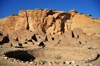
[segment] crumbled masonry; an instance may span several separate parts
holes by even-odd
[[[42,66],[49,66],[47,65],[54,66],[100,66],[96,63],[94,62],[99,61],[100,57],[100,18],[94,18],[90,15],[83,14],[76,11],[77,10],[72,10],[64,12],[65,11],[60,11],[48,9],[36,9],[34,10],[23,10],[19,11],[19,14],[17,15],[14,14],[5,18],[0,19],[0,66]]]

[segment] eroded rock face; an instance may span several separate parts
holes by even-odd
[[[3,59],[6,59],[7,61],[16,59],[14,60],[17,62],[18,60],[18,64],[19,66],[20,62],[23,63],[34,64],[32,60],[32,57],[34,61],[47,61],[50,60],[50,63],[51,63],[52,60],[57,61],[59,61],[65,65],[65,61],[72,60],[71,64],[75,63],[77,61],[81,61],[78,63],[82,62],[82,66],[84,62],[89,62],[94,61],[99,58],[100,54],[100,19],[92,18],[91,15],[87,15],[78,13],[76,10],[66,11],[67,12],[62,11],[58,11],[56,10],[52,11],[51,9],[43,9],[45,10],[40,9],[36,9],[34,10],[21,10],[18,15],[14,15],[6,17],[7,18],[0,19],[0,48],[6,49],[6,52],[4,52],[5,50],[0,49],[1,50],[0,52],[3,51]],[[92,34],[96,34],[97,35],[92,35]],[[15,48],[17,50],[15,51]],[[19,48],[20,50],[20,51],[18,50]],[[10,51],[13,50],[14,50],[14,51]],[[24,51],[21,50],[26,50]],[[1,58],[1,53],[0,56]],[[36,56],[36,60],[35,58]],[[13,60],[12,62],[14,62]],[[64,62],[62,62],[63,60]],[[39,62],[35,62],[37,63]],[[54,63],[53,61],[52,63]],[[39,64],[41,64],[40,62]],[[74,60],[76,61],[73,61]],[[26,62],[23,62],[24,61]]]
[[[99,31],[100,31],[100,19],[95,19],[90,16],[83,14],[78,13],[76,14],[75,14],[72,20],[71,29],[75,29],[73,28],[78,27],[82,28],[83,32],[87,34],[91,33],[90,34],[100,33]],[[96,20],[97,20],[97,21],[93,21]],[[99,21],[98,21],[98,20],[99,20]]]
[[[2,32],[10,34],[14,32],[12,31],[23,29],[27,29],[27,18],[26,17],[14,16],[10,16],[5,18],[4,18],[0,20],[0,26],[1,24],[0,28],[1,27],[0,29]]]
[[[45,10],[40,9],[37,9],[33,10],[27,10],[27,14],[29,26],[29,30],[34,31],[39,31],[41,33],[45,33],[46,31],[44,30],[48,28],[47,20],[48,22],[48,24],[52,19],[52,17],[46,17],[50,14],[52,14],[52,10],[50,9],[43,9]],[[48,20],[49,20],[50,21],[48,21]],[[45,28],[44,29],[44,27],[45,27]]]
[[[89,35],[93,34],[97,34],[96,35],[100,33],[100,19],[92,18],[91,15],[87,15],[78,13],[76,10],[66,11],[67,12],[62,11],[58,11],[56,10],[52,11],[51,9],[35,9],[33,10],[25,10],[27,11],[23,10],[19,11],[19,14],[18,15],[14,15],[6,17],[7,18],[0,19],[0,31],[4,32],[2,33],[12,34],[14,31],[19,30],[25,29],[27,30],[39,32],[41,34],[48,34],[50,35],[55,34],[60,35],[71,29],[72,30],[77,27],[83,28],[82,29],[84,34],[85,33]]]

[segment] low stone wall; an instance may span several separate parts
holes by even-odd
[[[72,60],[74,61],[66,61],[68,60],[64,61],[45,61],[47,60],[44,61],[40,60],[42,61],[38,60],[40,61],[34,61],[35,58],[37,58],[33,56],[28,53],[28,50],[17,50],[13,51],[8,51],[0,54],[0,58],[1,58],[8,61],[9,62],[22,64],[25,63],[23,64],[37,65],[37,66],[42,65],[70,65],[68,66],[73,65],[77,65],[75,66],[81,65],[85,65],[85,63],[96,60],[98,58],[98,54],[94,54],[92,55],[93,57],[92,58],[88,58],[84,60],[80,60],[76,61]],[[93,64],[89,64],[90,66]],[[35,51],[35,50],[34,49],[34,51]]]

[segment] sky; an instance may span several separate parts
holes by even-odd
[[[87,14],[91,14],[92,16],[92,17],[96,18],[100,18],[100,0],[0,0],[0,18],[4,18],[13,14],[19,14],[17,13],[21,10],[29,10],[29,9],[33,10],[38,8],[45,9],[59,10],[62,11],[69,11],[74,9],[78,11],[76,12]]]

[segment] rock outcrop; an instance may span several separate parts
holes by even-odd
[[[74,16],[72,20],[71,29],[74,29],[76,27],[81,27],[82,28],[84,33],[89,34],[91,34],[100,33],[100,19],[92,18],[91,16],[83,14],[78,13],[75,15]],[[98,21],[95,21],[96,20]]]
[[[100,55],[100,19],[98,18],[92,18],[91,15],[87,15],[79,13],[75,10],[68,11],[64,12],[65,11],[60,11],[48,9],[43,9],[45,10],[40,9],[36,9],[34,10],[20,10],[18,15],[13,14],[12,16],[5,17],[7,18],[0,19],[0,55],[1,65],[4,66],[4,64],[7,64],[11,62],[12,62],[15,64],[13,65],[18,64],[17,66],[22,66],[29,65],[27,66],[33,65],[37,66],[44,65],[42,66],[52,65],[57,66],[61,65],[65,66],[66,64],[76,66],[77,63],[77,66],[87,66],[83,64],[99,59]],[[5,62],[4,60],[8,61],[10,62]],[[49,64],[46,63],[49,62]],[[7,66],[9,65],[5,65]],[[11,66],[13,66],[12,64]]]
[[[0,19],[0,31],[2,31],[4,33],[8,34],[12,34],[14,31],[19,30],[25,30],[25,29],[27,30],[39,32],[41,34],[46,34],[50,35],[55,34],[60,35],[64,33],[69,30],[73,30],[74,28],[79,27],[83,30],[83,33],[85,33],[89,35],[94,34],[98,34],[99,36],[100,32],[100,19],[98,18],[92,18],[91,15],[87,15],[79,13],[75,10],[68,11],[64,12],[65,11],[60,11],[48,9],[35,9],[33,10],[23,10],[19,11],[19,14],[17,15],[8,16],[8,17]]]

